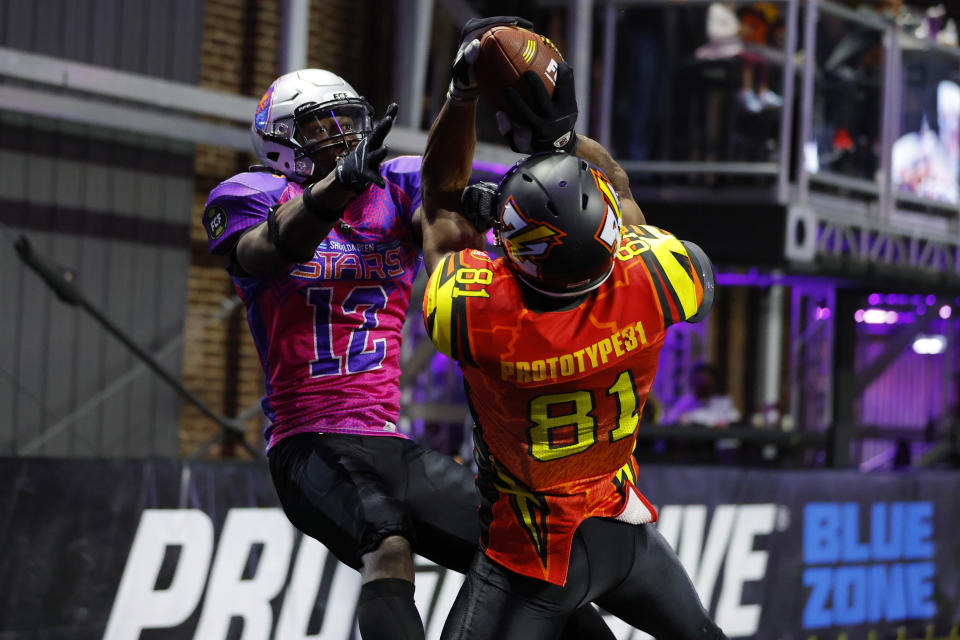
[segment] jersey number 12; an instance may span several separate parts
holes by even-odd
[[[314,309],[314,337],[316,358],[309,363],[311,376],[347,375],[379,368],[385,356],[386,339],[373,339],[371,347],[367,348],[368,332],[379,325],[378,312],[387,306],[387,295],[381,286],[359,286],[353,288],[342,302],[341,309],[344,315],[362,312],[362,320],[358,326],[349,330],[349,339],[347,351],[343,356],[333,353],[333,331],[345,329],[344,325],[331,323],[334,289],[326,287],[310,287],[307,292],[307,301]]]

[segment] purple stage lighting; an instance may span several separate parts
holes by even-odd
[[[866,310],[859,309],[855,312],[854,317],[855,321],[864,323],[877,325],[882,324],[893,324],[898,323],[899,315],[896,311],[877,308],[871,308]]]

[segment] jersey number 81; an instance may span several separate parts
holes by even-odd
[[[594,445],[597,440],[597,419],[593,412],[596,406],[595,395],[590,391],[582,390],[562,393],[541,395],[532,399],[528,405],[528,419],[534,424],[527,431],[530,455],[536,460],[546,462],[582,453]],[[617,405],[617,426],[609,432],[609,442],[615,442],[633,435],[639,424],[636,387],[630,370],[621,372],[612,386],[607,389],[607,395],[615,398]],[[560,428],[568,431],[571,427],[573,431],[572,439],[557,432]],[[555,410],[562,405],[573,410],[555,415]],[[558,444],[562,437],[567,443]]]

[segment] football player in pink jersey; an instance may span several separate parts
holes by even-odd
[[[265,432],[271,474],[285,513],[297,528],[326,545],[338,559],[361,572],[363,582],[357,615],[363,639],[424,637],[423,626],[415,606],[413,551],[456,571],[466,572],[479,543],[478,503],[472,471],[444,455],[419,446],[398,431],[401,328],[407,311],[412,283],[421,263],[419,157],[402,157],[386,162],[384,141],[393,124],[397,105],[390,105],[380,122],[374,122],[372,107],[342,78],[324,70],[310,69],[286,74],[273,83],[259,103],[252,126],[254,148],[262,165],[228,179],[211,192],[203,217],[212,253],[228,256],[228,270],[243,301],[267,381],[263,409],[270,422]],[[613,638],[595,609],[587,606],[572,619],[564,637]],[[439,244],[482,246],[482,234],[455,226]],[[464,27],[470,42],[493,25],[517,23],[517,18],[490,18]],[[460,81],[450,91],[468,94],[476,88]]]

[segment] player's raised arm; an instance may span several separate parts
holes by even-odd
[[[497,113],[499,128],[513,150],[523,153],[533,153],[552,150],[564,150],[582,157],[601,169],[611,181],[620,200],[624,224],[645,224],[645,218],[631,191],[627,174],[604,147],[589,137],[577,134],[573,130],[578,116],[573,69],[562,60],[557,67],[552,95],[548,92],[541,76],[528,70],[522,78],[526,82],[530,99],[524,99],[516,89],[509,87],[504,90],[506,100],[512,108],[509,114],[502,111]]]
[[[483,248],[483,237],[460,213],[461,196],[471,174],[473,153],[476,142],[474,123],[475,103],[447,99],[429,132],[421,170],[423,195],[423,251],[425,266],[429,274],[447,254],[469,247]]]
[[[629,183],[629,177],[623,169],[613,158],[607,150],[596,141],[586,136],[578,135],[578,142],[576,154],[597,166],[605,173],[610,180],[620,200],[622,219],[624,225],[641,225],[646,224],[645,217],[640,207],[634,199]]]
[[[468,20],[461,32],[461,43],[454,62],[451,81],[446,101],[434,122],[428,135],[421,172],[423,196],[423,254],[426,268],[429,274],[447,254],[467,248],[483,248],[483,236],[461,213],[461,199],[472,172],[472,159],[476,143],[475,120],[476,105],[480,89],[470,67],[480,51],[480,37],[488,30],[496,26],[521,24],[526,27],[531,24],[517,17],[499,16],[490,18]]]

